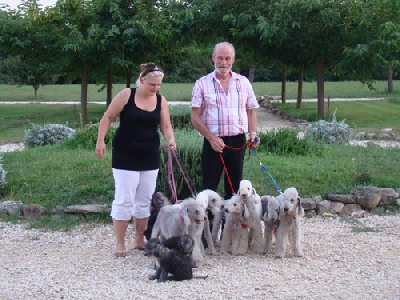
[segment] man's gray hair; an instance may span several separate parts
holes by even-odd
[[[233,53],[234,58],[235,56],[235,49],[233,45],[231,43],[227,42],[221,42],[217,44],[216,44],[214,48],[213,54],[214,56],[217,50],[217,48],[224,46],[226,47],[226,46],[231,48]]]

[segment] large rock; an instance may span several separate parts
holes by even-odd
[[[343,194],[339,194],[329,193],[328,196],[328,200],[342,202],[340,203],[347,204],[354,204],[356,203],[355,198],[351,195]]]
[[[367,194],[361,194],[356,200],[357,203],[360,204],[363,209],[369,209],[371,210],[377,207],[381,199],[381,194],[379,194],[373,193],[375,194],[369,193],[365,193]]]
[[[324,213],[333,214],[339,214],[343,208],[344,206],[344,204],[340,202],[325,200],[318,202],[318,215],[323,215]]]
[[[0,215],[15,215],[20,216],[21,214],[21,210],[23,205],[22,201],[21,201],[7,200],[9,201],[0,202]]]
[[[23,214],[24,218],[29,219],[38,219],[43,216],[47,214],[47,210],[42,206],[35,204],[28,204],[24,206],[23,205],[22,211],[23,209]]]
[[[354,212],[356,212],[362,210],[361,206],[358,204],[345,204],[343,208],[340,212],[341,215],[350,216],[352,216]]]
[[[301,205],[302,207],[305,211],[310,210],[315,210],[316,208],[316,201],[315,201],[312,199],[306,198],[302,198],[301,201]]]
[[[398,197],[398,194],[394,189],[390,188],[381,188],[380,191],[381,196],[380,205],[388,205],[393,204]]]
[[[101,205],[103,204],[92,204],[88,205],[72,205],[65,208],[63,209],[64,213],[96,213],[109,212],[110,210],[109,206],[107,204]]]
[[[352,188],[351,194],[355,196],[356,203],[360,204],[363,209],[368,209],[370,210],[376,208],[376,207],[379,203],[381,199],[380,189],[376,187],[372,186],[368,186],[364,187],[360,187],[353,189]]]

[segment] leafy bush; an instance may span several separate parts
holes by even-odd
[[[2,157],[0,157],[0,188],[3,188],[6,184],[7,183],[6,180],[6,173],[7,173],[3,168],[2,161]]]
[[[268,131],[267,133],[257,133],[260,137],[261,142],[257,149],[257,151],[269,152],[278,155],[298,155],[305,156],[311,154],[317,155],[321,154],[322,147],[316,143],[311,142],[313,141],[303,139],[299,139],[297,130],[286,128],[279,128],[281,129]]]
[[[99,124],[94,124],[77,131],[73,139],[69,139],[63,144],[71,148],[76,148],[95,149],[96,144],[97,140],[98,130]],[[105,137],[105,144],[110,146],[113,138],[118,127],[111,126],[107,133]]]
[[[351,138],[352,134],[352,129],[342,120],[341,122],[337,122],[336,117],[336,109],[332,116],[332,122],[322,120],[308,125],[304,135],[305,138],[310,138],[315,140],[324,142],[328,144],[344,144],[348,143]]]
[[[64,140],[69,139],[74,137],[76,131],[66,126],[59,124],[48,124],[40,125],[32,124],[32,129],[25,131],[24,146],[27,148],[32,148],[38,146],[50,145],[55,144],[61,144]]]

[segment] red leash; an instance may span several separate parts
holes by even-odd
[[[233,188],[233,186],[230,178],[223,158],[222,153],[220,153],[220,157],[225,173],[227,177],[228,182],[231,188],[231,190],[233,195],[237,193],[236,192]],[[244,145],[238,148],[231,147],[226,145],[225,146],[224,148],[226,148],[237,151],[241,150],[246,147],[251,148],[252,143],[251,140],[248,140]]]

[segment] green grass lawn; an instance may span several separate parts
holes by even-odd
[[[70,85],[50,85],[40,87],[38,91],[38,97],[34,99],[34,89],[30,86],[0,85],[0,101],[80,101],[80,84]],[[367,86],[355,81],[347,81],[345,82],[324,82],[325,97],[340,98],[391,97],[396,96],[400,99],[400,81],[394,81],[394,93],[389,95],[387,92],[387,81],[377,81],[375,84],[375,90],[369,90]],[[161,87],[160,92],[166,97],[168,101],[190,101],[193,83],[177,84],[164,83]],[[256,95],[262,95],[281,96],[281,82],[254,82],[253,87]],[[106,101],[106,90],[95,84],[88,85],[88,101]],[[316,82],[305,82],[303,88],[303,98],[317,98],[316,86]],[[297,82],[287,82],[286,93],[287,91],[287,99],[297,99]],[[113,84],[113,97],[126,86],[123,84]]]

